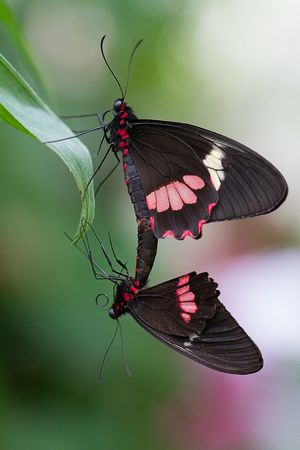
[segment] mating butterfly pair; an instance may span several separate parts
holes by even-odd
[[[109,316],[116,318],[128,311],[140,325],[167,345],[202,364],[223,372],[243,374],[258,371],[262,366],[262,357],[257,347],[218,300],[217,284],[205,273],[201,274],[191,273],[151,288],[144,288],[155,259],[158,239],[170,236],[180,240],[190,236],[196,239],[200,237],[204,223],[250,217],[268,213],[280,206],[287,196],[288,188],[283,176],[270,162],[247,147],[222,135],[188,124],[137,118],[125,101],[127,86],[124,92],[106,60],[103,50],[104,37],[100,43],[104,61],[116,80],[121,90],[121,98],[115,101],[112,110],[114,116],[111,122],[102,124],[97,128],[103,128],[106,139],[118,160],[118,152],[122,153],[125,179],[137,219],[139,238],[135,279],[127,277],[118,283],[117,291]],[[130,58],[130,62],[137,45]]]

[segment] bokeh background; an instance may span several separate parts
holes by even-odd
[[[261,348],[266,363],[261,373],[243,377],[220,374],[189,361],[161,345],[128,318],[122,319],[126,360],[133,374],[130,379],[124,372],[119,337],[115,342],[106,361],[103,386],[99,382],[99,366],[116,327],[105,312],[96,308],[94,300],[98,292],[106,292],[112,297],[111,287],[94,279],[87,261],[69,243],[63,233],[75,231],[80,211],[80,200],[74,181],[63,163],[46,147],[5,124],[0,123],[1,160],[0,283],[1,295],[0,310],[0,448],[4,450],[150,449],[155,450],[297,450],[300,444],[300,341],[298,283],[300,272],[299,230],[300,214],[299,148],[300,72],[300,3],[296,0],[193,1],[165,0],[76,0],[14,0],[9,3],[20,26],[46,87],[37,85],[10,36],[4,17],[0,18],[1,51],[24,75],[59,115],[106,111],[120,94],[101,58],[99,48],[101,35],[107,34],[106,49],[107,57],[123,83],[126,77],[128,56],[134,44],[143,36],[144,42],[135,56],[127,99],[138,116],[189,122],[225,134],[253,148],[273,162],[282,171],[290,187],[289,198],[279,210],[266,217],[206,226],[201,241],[175,242],[169,238],[159,243],[159,252],[151,278],[152,285],[190,270],[207,271],[218,281],[222,292],[221,299]],[[101,189],[97,199],[95,228],[105,242],[109,230],[119,257],[134,267],[136,240],[135,219],[120,169]],[[86,136],[85,142],[95,156],[100,134]],[[72,121],[75,130],[95,125],[93,120]],[[94,256],[100,264],[104,264],[100,250],[95,245]],[[115,161],[110,158],[102,177]]]

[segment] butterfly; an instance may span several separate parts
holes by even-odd
[[[119,162],[118,153],[122,154],[125,179],[138,222],[145,218],[155,237],[159,239],[169,236],[180,240],[188,236],[197,239],[201,237],[203,225],[207,223],[256,216],[269,213],[279,207],[286,198],[288,191],[287,183],[278,169],[256,152],[234,140],[214,132],[190,124],[158,120],[138,119],[133,110],[125,101],[132,58],[141,41],[136,44],[129,58],[127,83],[124,91],[105,57],[103,48],[104,36],[101,41],[101,50],[104,61],[120,88],[121,97],[114,102],[112,109],[105,112],[101,120],[98,114],[94,114],[101,121],[98,127],[79,133],[77,136],[102,128],[106,140]],[[113,117],[109,124],[105,122],[106,114],[113,112]],[[108,151],[99,166],[98,171],[109,152]]]
[[[218,299],[220,293],[217,289],[217,283],[206,273],[191,272],[185,275],[165,282],[153,287],[141,289],[133,278],[128,277],[118,284],[113,303],[109,310],[109,315],[113,320],[126,313],[131,315],[135,321],[153,336],[174,350],[203,365],[215,370],[232,374],[248,374],[253,373],[261,369],[264,364],[260,350]]]
[[[92,226],[88,223],[81,224],[84,230],[87,224],[92,233],[92,237],[99,244],[105,259],[113,274],[108,274],[93,260],[88,234],[83,232],[82,239],[84,249],[83,253],[87,256],[96,279],[109,281],[114,284],[114,300],[108,311],[109,316],[116,320],[124,314],[130,314],[139,325],[159,340],[173,349],[187,357],[210,368],[223,372],[235,374],[246,374],[255,372],[261,369],[263,365],[263,360],[260,351],[256,345],[226,309],[219,300],[220,293],[214,280],[206,273],[200,273],[192,272],[162,283],[153,287],[145,287],[157,250],[156,246],[157,240],[150,231],[145,220],[140,224],[138,238],[136,273],[135,277],[131,277],[126,265],[117,257],[110,238],[111,251],[120,270],[116,270],[107,251]],[[98,294],[97,299],[102,296],[107,294]]]

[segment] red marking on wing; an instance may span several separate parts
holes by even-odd
[[[182,313],[180,314],[184,322],[189,323],[191,320],[191,315],[186,313]]]
[[[175,186],[175,183],[170,183],[170,184],[165,187],[167,187],[167,191],[170,204],[172,210],[177,211],[182,209],[184,204]]]
[[[177,285],[178,289],[176,290],[176,294],[179,307],[181,311],[180,316],[184,322],[189,323],[193,314],[198,310],[198,306],[195,302],[195,294],[190,290],[189,285],[190,276],[188,274],[179,278]]]
[[[179,278],[179,280],[177,284],[177,286],[181,286],[187,284],[189,282],[190,276],[188,273],[187,275],[185,275]]]
[[[180,181],[175,181],[174,184],[183,202],[187,204],[193,204],[197,202],[197,197],[189,187],[183,183],[179,182]]]
[[[211,212],[214,207],[214,206],[217,204],[213,202],[211,203],[210,203],[208,207],[208,212],[210,216],[211,214]]]
[[[196,309],[198,309],[196,304],[191,302],[186,302],[188,303],[181,303],[180,306],[181,310],[188,313],[193,314],[198,310]]]
[[[201,189],[203,188],[205,184],[203,180],[199,177],[195,175],[184,175],[183,178],[184,182],[191,188],[195,190]]]
[[[185,286],[184,286],[176,290],[176,295],[179,296],[189,291],[189,286],[187,285]]]
[[[157,209],[157,212],[162,212],[167,210],[170,208],[174,211],[181,210],[185,204],[193,204],[197,202],[197,197],[193,191],[194,190],[198,190],[203,188],[205,184],[201,178],[195,175],[185,175],[183,178],[183,182],[179,181],[175,181],[163,186],[147,195],[146,200],[149,209]]]
[[[179,295],[179,301],[182,302],[194,302],[195,296],[195,294],[193,292],[189,291],[181,295]]]
[[[168,195],[167,190],[165,186],[164,186],[156,191],[155,190],[156,198],[157,206],[156,204],[157,212],[163,212],[169,209],[170,205]]]
[[[152,192],[148,195],[146,197],[146,202],[149,209],[156,209],[156,196],[155,192],[156,191]]]

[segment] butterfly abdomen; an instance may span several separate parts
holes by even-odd
[[[123,156],[123,166],[125,179],[130,197],[134,207],[135,213],[137,219],[150,219],[150,214],[149,209],[148,209],[144,192],[141,181],[132,157],[129,152],[128,154]]]
[[[138,283],[139,287],[142,288],[146,283],[153,266],[157,251],[157,244],[158,240],[154,235],[147,219],[143,219],[138,221],[138,241],[136,261],[136,274],[135,279]]]

